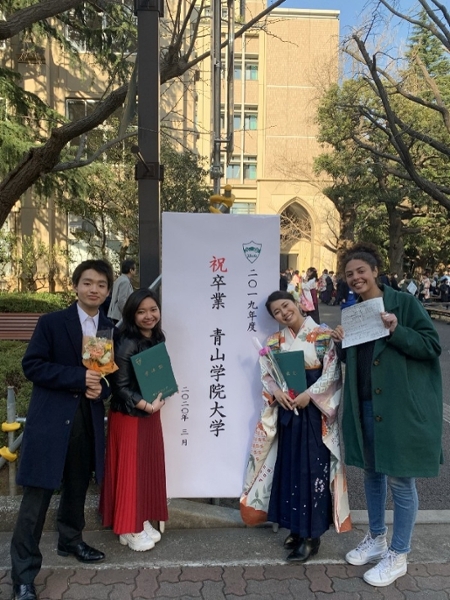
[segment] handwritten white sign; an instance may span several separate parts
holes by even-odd
[[[415,295],[418,289],[414,282],[412,280],[407,287],[407,291],[412,295]]]
[[[342,310],[341,319],[341,323],[345,333],[342,345],[345,348],[361,344],[369,341],[376,340],[389,335],[389,331],[384,325],[379,314],[385,311],[384,305],[382,297],[372,299],[361,302]]]

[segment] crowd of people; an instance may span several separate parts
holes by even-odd
[[[322,303],[328,305],[339,305],[342,309],[352,305],[357,301],[357,295],[352,291],[347,282],[344,274],[338,275],[333,271],[323,270],[320,278],[315,267],[311,267],[305,272],[300,272],[291,268],[287,269],[280,274],[280,290],[292,293],[296,298],[300,299],[302,294],[302,288],[312,292],[316,312],[314,316],[318,323],[318,299]],[[432,274],[428,269],[416,277],[406,271],[400,279],[396,273],[389,273],[384,271],[379,274],[379,282],[396,290],[406,292],[416,297],[422,302],[437,300],[444,302],[450,302],[450,275],[447,269],[440,275],[437,271]],[[314,277],[314,284],[310,283]]]
[[[264,480],[267,502],[265,518],[290,530],[284,542],[288,561],[303,563],[319,552],[321,539],[332,522],[339,533],[351,528],[344,463],[364,469],[364,483],[370,527],[362,542],[344,557],[350,565],[377,563],[363,575],[366,582],[374,586],[387,586],[405,573],[418,506],[415,477],[437,477],[441,460],[442,394],[439,358],[441,350],[434,326],[415,295],[409,279],[399,283],[410,293],[401,293],[382,272],[382,263],[375,246],[357,243],[343,258],[340,279],[325,269],[320,277],[313,266],[301,274],[297,271],[283,273],[279,290],[269,295],[265,306],[279,328],[266,342],[273,353],[300,353],[305,362],[306,390],[283,390],[261,361],[263,400],[262,416],[257,430],[259,443],[265,427],[272,428],[265,451],[276,450],[275,466]],[[162,537],[154,524],[168,519],[165,480],[164,447],[160,416],[165,403],[160,394],[152,404],[143,398],[130,362],[134,355],[164,341],[158,296],[146,289],[133,291],[130,281],[135,264],[123,265],[121,277],[113,292],[109,315],[119,324],[115,327],[102,308],[114,284],[111,266],[103,260],[89,260],[79,264],[71,277],[78,301],[67,309],[41,316],[23,359],[24,374],[33,384],[17,478],[24,491],[11,543],[12,580],[15,600],[37,600],[34,582],[43,562],[39,546],[49,502],[55,490],[61,490],[58,514],[58,555],[73,556],[82,563],[98,563],[106,555],[83,541],[85,495],[93,472],[101,486],[100,508],[104,525],[117,533],[120,543],[136,551],[151,550]],[[340,325],[333,330],[320,323],[318,303],[347,305],[382,297],[385,309],[379,316],[389,336],[344,349],[345,332]],[[83,339],[108,328],[114,328],[117,370],[106,379],[82,363]],[[388,543],[385,521],[386,492],[389,486],[395,503],[392,537]],[[342,424],[345,452],[342,456],[337,415],[343,388],[344,395]],[[106,443],[104,427],[105,403],[110,401]],[[346,377],[343,385],[340,363],[346,363]],[[261,480],[249,470],[253,486]]]

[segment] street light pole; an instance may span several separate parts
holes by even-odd
[[[136,165],[135,176],[138,182],[139,214],[139,266],[141,287],[147,287],[160,275],[160,182],[162,178],[162,168],[160,164],[160,70],[159,66],[160,52],[159,18],[163,16],[163,0],[135,0],[135,11],[138,21],[138,39],[137,50],[138,72],[138,147],[133,150],[140,160]]]

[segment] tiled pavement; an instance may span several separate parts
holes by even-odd
[[[450,600],[450,564],[409,564],[408,574],[386,588],[373,588],[364,583],[362,576],[366,567],[354,567],[342,565],[309,564],[305,566],[273,565],[244,567],[240,566],[181,567],[129,569],[117,568],[97,569],[43,569],[36,582],[40,600],[120,600],[175,599],[232,600],[244,598],[248,600],[296,599],[307,600],[368,600],[372,599],[401,600]],[[4,571],[0,575],[0,598],[10,598],[11,590],[9,576]]]
[[[386,588],[373,588],[363,581],[362,576],[367,567],[354,567],[344,563],[345,551],[354,546],[362,537],[366,526],[360,523],[352,532],[338,535],[332,530],[324,536],[319,554],[305,565],[289,565],[284,560],[286,553],[282,548],[285,530],[274,535],[269,528],[180,529],[167,531],[158,545],[150,552],[133,552],[117,543],[117,538],[109,531],[88,531],[85,536],[87,542],[106,552],[108,558],[104,563],[89,567],[83,566],[72,557],[63,558],[56,555],[56,533],[45,532],[41,546],[44,558],[43,568],[36,582],[40,600],[121,600],[174,599],[233,600],[243,598],[247,600],[295,599],[300,600],[382,600],[450,600],[450,524],[445,523],[416,525],[408,574]],[[11,598],[11,582],[9,576],[9,533],[0,533],[0,599]]]

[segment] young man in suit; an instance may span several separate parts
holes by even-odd
[[[108,294],[113,282],[112,268],[107,262],[100,260],[87,260],[77,266],[71,278],[79,300],[69,308],[42,316],[39,320],[22,362],[25,375],[34,384],[23,438],[17,482],[24,487],[23,497],[11,543],[12,578],[14,591],[12,600],[37,600],[34,581],[41,567],[42,559],[39,546],[46,515],[54,490],[61,489],[57,521],[59,536],[57,551],[60,556],[73,556],[83,563],[99,562],[105,558],[104,553],[87,545],[82,538],[85,498],[91,475],[95,470],[97,482],[103,477],[104,443],[104,401],[109,395],[109,387],[97,372],[87,369],[82,363],[83,336],[95,336],[98,330],[110,329],[114,325],[98,310]]]

